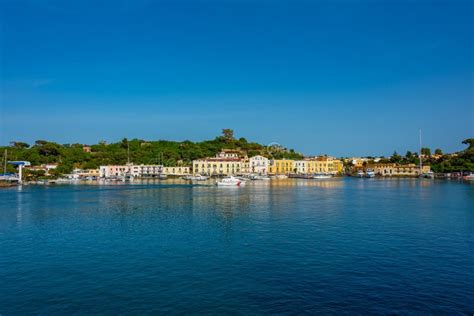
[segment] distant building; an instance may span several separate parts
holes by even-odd
[[[263,156],[258,155],[250,158],[249,159],[248,173],[258,174],[262,175],[263,174],[267,174],[267,172],[269,164],[269,159]]]
[[[25,169],[33,171],[44,171],[45,176],[46,175],[49,175],[50,171],[56,169],[58,166],[58,164],[43,164],[39,166],[29,166],[25,167]]]
[[[74,169],[72,173],[72,177],[76,179],[89,178],[87,177],[98,178],[100,175],[100,170],[98,169]]]
[[[377,175],[384,176],[420,176],[420,169],[418,165],[412,164],[407,164],[403,165],[394,163],[376,163],[368,166],[368,168],[372,169]],[[428,173],[431,171],[429,165],[423,165],[421,173]]]
[[[87,145],[83,145],[83,152],[87,153],[91,153],[91,146]]]
[[[215,156],[218,158],[240,158],[244,157],[244,153],[243,155],[242,151],[233,149],[223,149],[222,151]]]

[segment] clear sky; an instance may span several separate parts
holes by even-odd
[[[32,142],[39,138],[65,143],[95,143],[100,140],[115,141],[124,137],[145,139],[198,140],[213,138],[224,128],[233,128],[237,136],[264,143],[275,141],[307,154],[358,155],[389,155],[394,151],[418,150],[418,128],[423,130],[424,145],[449,151],[459,150],[463,139],[474,136],[474,14],[473,1],[390,1],[386,0],[358,1],[250,1],[244,0],[198,1],[47,1],[0,0],[1,67],[0,145],[13,140]]]

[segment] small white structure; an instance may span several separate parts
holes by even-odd
[[[22,171],[23,167],[27,166],[31,166],[31,163],[28,161],[9,161],[8,163],[13,165],[18,166],[18,181],[21,185],[22,181]]]
[[[258,174],[260,175],[267,174],[267,170],[269,165],[269,159],[265,157],[258,155],[257,156],[251,157],[249,160],[249,172],[253,174]]]

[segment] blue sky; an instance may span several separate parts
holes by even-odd
[[[418,150],[418,128],[423,130],[424,145],[449,151],[463,149],[462,140],[474,136],[474,46],[473,1],[355,1],[181,1],[0,1],[1,47],[0,145],[16,139],[31,142],[37,139],[46,139],[63,143],[95,143],[100,140],[115,141],[124,137],[145,139],[200,140],[212,138],[223,128],[233,128],[237,136],[264,143],[275,141],[307,154],[358,155],[389,155],[394,151]]]

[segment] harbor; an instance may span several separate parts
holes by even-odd
[[[247,185],[237,188],[216,186],[212,180],[194,182],[178,178],[138,180],[97,185],[27,185],[0,190],[2,205],[2,254],[0,262],[0,278],[2,282],[2,314],[11,315],[36,313],[65,314],[79,309],[86,314],[102,314],[114,309],[124,314],[158,313],[177,314],[184,312],[218,310],[220,314],[231,314],[237,307],[242,314],[284,313],[290,309],[297,314],[314,311],[332,313],[334,305],[353,314],[362,314],[368,310],[383,314],[420,309],[430,313],[455,313],[472,309],[471,290],[474,279],[472,272],[473,253],[470,248],[474,206],[472,196],[474,186],[452,181],[412,178],[380,177],[372,178],[334,177],[326,180],[274,179],[267,181],[247,181]],[[285,303],[281,305],[281,296],[273,293],[285,293]]]

